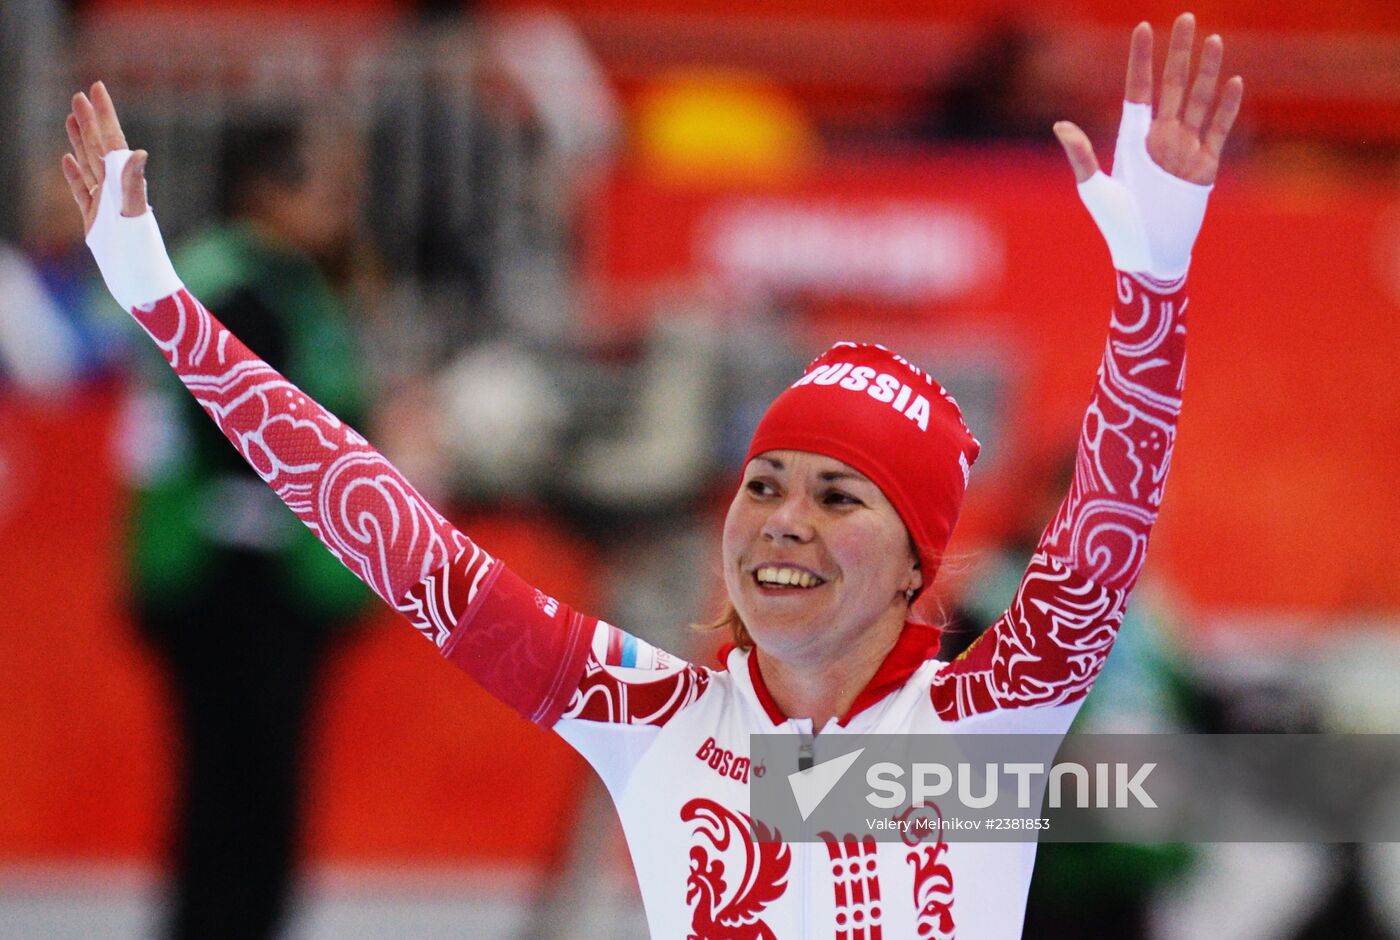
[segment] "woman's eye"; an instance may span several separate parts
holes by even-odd
[[[764,496],[768,495],[772,492],[772,488],[766,483],[760,480],[752,480],[747,483],[747,488],[753,495]]]
[[[860,500],[850,494],[840,491],[829,491],[824,498],[824,502],[829,505],[861,505]]]

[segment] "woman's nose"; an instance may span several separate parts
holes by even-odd
[[[790,541],[801,543],[808,541],[813,537],[814,529],[812,522],[810,502],[801,494],[790,494],[768,515],[761,530],[764,537],[773,542]]]

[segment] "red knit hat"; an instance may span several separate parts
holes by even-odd
[[[744,462],[766,451],[788,449],[817,453],[840,460],[861,472],[879,487],[900,515],[917,549],[925,587],[931,585],[960,512],[970,470],[980,451],[980,443],[969,432],[956,401],[940,384],[904,358],[879,345],[842,342],[831,347],[810,364],[800,379],[776,398],[759,423]]]

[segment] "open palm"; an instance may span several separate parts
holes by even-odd
[[[1147,150],[1154,163],[1172,175],[1192,183],[1208,185],[1215,181],[1222,149],[1239,112],[1244,80],[1238,75],[1219,85],[1224,44],[1218,35],[1208,36],[1202,45],[1194,83],[1191,79],[1191,62],[1195,31],[1194,15],[1183,12],[1174,23],[1162,75],[1161,93],[1147,137]],[[1132,32],[1125,86],[1126,102],[1151,105],[1153,98],[1152,60],[1153,56],[1153,30],[1147,22],[1141,23]],[[1090,142],[1081,129],[1066,120],[1055,125],[1055,132],[1065,150],[1079,182],[1085,182],[1099,167]]]
[[[104,157],[109,151],[126,149],[127,143],[110,96],[102,81],[92,85],[88,93],[78,92],[73,97],[65,125],[72,151],[62,157],[62,170],[74,199],[83,217],[85,233],[90,232],[95,221],[105,174]],[[122,181],[122,215],[132,217],[142,215],[146,208],[146,193],[144,172],[147,155],[144,150],[137,150],[126,164]]]

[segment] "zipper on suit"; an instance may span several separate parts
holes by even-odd
[[[810,871],[809,844],[804,838],[794,845],[794,859],[797,876],[800,880],[798,895],[799,904],[797,917],[798,937],[804,940],[808,937],[808,920],[810,908]],[[798,739],[798,771],[810,769],[815,763],[815,744],[812,724],[810,719],[792,719]]]

